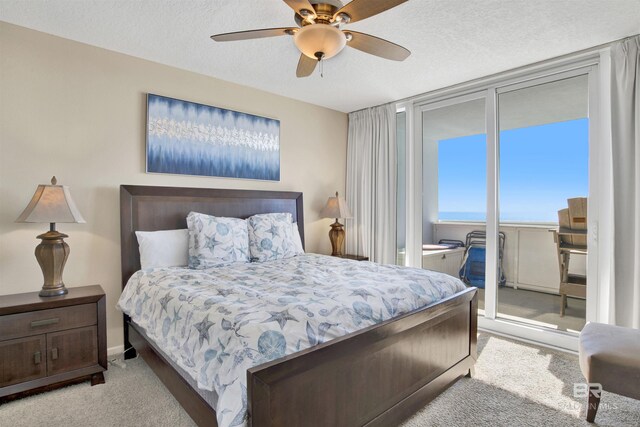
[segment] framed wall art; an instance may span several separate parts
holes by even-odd
[[[147,172],[154,173],[179,174],[280,181],[280,159],[279,142],[280,122],[278,120],[151,94],[147,94],[147,138],[146,164]]]

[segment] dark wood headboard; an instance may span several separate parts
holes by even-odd
[[[304,248],[303,195],[299,192],[287,192],[170,187],[120,185],[121,258],[122,282],[123,289],[133,273],[140,269],[139,251],[135,231],[149,231],[187,228],[186,217],[191,211],[218,216],[244,218],[261,213],[290,212],[298,225]]]

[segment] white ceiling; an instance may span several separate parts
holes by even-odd
[[[640,0],[411,0],[387,12],[348,26],[355,31],[366,32],[402,45],[411,50],[413,54],[404,62],[387,61],[350,48],[325,63],[323,79],[316,73],[305,79],[295,78],[295,70],[299,55],[290,36],[218,44],[208,38],[216,33],[294,25],[292,10],[280,0],[0,0],[0,20],[89,44],[230,81],[345,112],[396,100],[601,44],[640,32]]]

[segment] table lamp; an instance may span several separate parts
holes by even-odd
[[[321,217],[326,218],[335,218],[335,222],[331,225],[331,229],[329,235],[332,247],[332,256],[342,256],[342,250],[345,234],[343,226],[338,220],[340,218],[352,218],[352,214],[348,207],[344,198],[340,197],[336,191],[335,197],[329,197],[325,206],[320,213]]]
[[[31,201],[16,221],[20,223],[50,223],[50,231],[36,237],[43,241],[35,248],[35,256],[42,270],[44,278],[44,285],[39,294],[42,297],[65,295],[68,291],[63,282],[62,277],[63,271],[69,252],[69,247],[63,240],[69,236],[56,231],[56,223],[86,223],[74,203],[67,186],[58,185],[55,176],[51,179],[51,185],[38,185]]]

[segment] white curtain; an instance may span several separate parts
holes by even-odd
[[[347,176],[346,199],[354,217],[346,222],[346,253],[368,256],[372,261],[382,263],[395,263],[396,205],[396,147],[395,134],[396,130],[395,105],[390,104],[349,113],[348,147],[347,152]]]
[[[613,269],[609,309],[609,321],[621,326],[640,328],[640,35],[615,44],[611,50],[611,136],[613,199]]]

